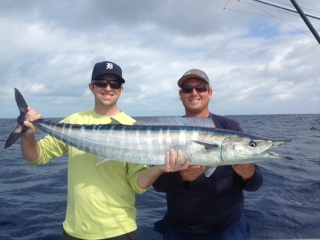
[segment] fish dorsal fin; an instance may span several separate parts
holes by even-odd
[[[124,124],[115,119],[116,118],[110,117],[110,121],[111,119],[110,123],[107,124],[116,125],[132,125],[130,124]]]
[[[192,141],[205,147],[206,150],[208,151],[221,147],[217,144],[211,144],[207,143],[194,140],[192,140]]]
[[[119,121],[112,117],[110,117],[110,121],[111,119],[110,123],[107,124],[118,125],[124,125],[119,122]]]
[[[215,125],[212,119],[213,118],[201,118],[197,117],[167,116],[148,116],[146,117],[132,117],[136,120],[135,125],[146,125],[150,126],[154,125],[167,126],[185,126],[202,127],[215,128]]]

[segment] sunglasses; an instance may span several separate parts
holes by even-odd
[[[194,86],[188,85],[183,86],[181,88],[181,92],[186,94],[189,93],[193,92],[193,88],[194,89],[198,92],[196,93],[203,93],[207,91],[208,91],[208,86],[204,85],[198,85]]]
[[[106,88],[109,83],[110,87],[110,88],[114,89],[118,89],[121,88],[122,85],[123,84],[117,81],[109,80],[93,80],[90,82],[98,87],[105,88]]]

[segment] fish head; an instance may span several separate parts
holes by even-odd
[[[235,135],[225,138],[221,146],[221,151],[223,161],[230,164],[254,163],[256,162],[272,160],[288,160],[292,158],[286,157],[271,151],[276,148],[285,143],[290,142],[290,140],[273,140],[261,138],[245,134],[238,134],[240,135]]]

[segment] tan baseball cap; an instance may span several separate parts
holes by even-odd
[[[204,71],[197,69],[190,69],[179,79],[177,83],[179,87],[181,87],[185,81],[191,78],[197,78],[202,80],[208,84],[210,84],[209,78],[208,77]]]

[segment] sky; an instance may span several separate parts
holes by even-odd
[[[94,64],[101,61],[111,61],[121,65],[125,81],[124,91],[118,103],[118,108],[131,116],[179,116],[184,114],[184,109],[179,98],[177,81],[188,69],[197,68],[206,72],[214,92],[209,107],[212,113],[223,115],[294,114],[320,114],[320,45],[297,13],[290,12],[250,0],[67,0],[0,0],[0,118],[16,118],[19,113],[14,97],[14,88],[18,89],[24,97],[28,105],[34,108],[46,118],[62,118],[79,111],[93,108],[94,100],[88,86]],[[304,12],[320,16],[320,1],[306,0],[296,0]],[[316,30],[320,33],[320,20],[309,18]],[[289,0],[274,0],[274,2],[293,8]]]

